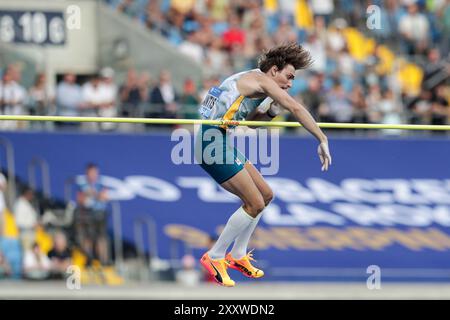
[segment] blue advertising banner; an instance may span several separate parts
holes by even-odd
[[[258,152],[259,165],[275,194],[273,202],[264,210],[262,218],[250,244],[260,265],[268,271],[266,279],[273,280],[303,279],[308,280],[333,280],[365,278],[373,266],[381,268],[384,279],[450,281],[450,145],[448,139],[403,139],[337,138],[329,140],[334,162],[328,172],[321,172],[316,141],[310,138],[281,136],[265,145],[269,152]],[[186,248],[198,258],[208,249],[210,235],[215,236],[231,215],[240,205],[239,199],[222,189],[196,164],[185,164],[194,158],[189,148],[180,153],[181,135],[107,134],[3,133],[0,136],[10,141],[14,149],[16,173],[24,180],[28,180],[28,166],[35,156],[45,159],[49,166],[52,196],[64,198],[65,183],[68,178],[82,175],[86,164],[91,161],[99,165],[103,183],[109,190],[110,199],[120,202],[124,239],[133,243],[136,221],[150,216],[155,221],[157,232],[157,255],[162,259],[170,259],[181,254]],[[5,167],[5,152],[0,151],[1,166]],[[246,151],[251,152],[254,145],[250,143]]]

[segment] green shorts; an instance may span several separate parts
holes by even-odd
[[[196,158],[201,167],[218,183],[221,184],[231,178],[244,168],[244,165],[247,161],[246,157],[235,147],[229,141],[226,130],[217,126],[207,125],[202,125],[197,135],[195,151],[196,151]]]

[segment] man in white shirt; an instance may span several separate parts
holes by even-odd
[[[1,108],[0,113],[6,115],[24,115],[25,113],[24,103],[26,98],[26,90],[17,82],[13,79],[20,77],[16,74],[19,74],[18,71],[13,68],[8,68],[3,76],[3,80],[0,86],[0,104]],[[9,121],[2,121],[0,124],[0,129],[7,130],[14,130],[25,127],[25,122]]]
[[[200,42],[199,37],[199,31],[194,31],[188,35],[186,40],[181,43],[178,48],[179,52],[180,52],[188,56],[193,60],[200,64],[204,61],[204,55],[205,57],[204,51],[202,47],[199,43]]]
[[[24,254],[23,265],[23,269],[25,278],[35,280],[43,280],[49,278],[51,269],[51,261],[46,254],[43,253],[38,243],[33,243],[30,249],[26,249]]]
[[[404,39],[406,48],[405,49],[407,54],[415,54],[422,51],[426,48],[428,43],[429,33],[430,28],[429,23],[425,15],[419,12],[419,6],[415,3],[413,3],[408,6],[408,13],[401,18],[399,22],[399,29],[400,33]]]
[[[39,215],[35,208],[33,207],[32,202],[34,195],[33,191],[30,187],[25,187],[19,198],[15,202],[13,210],[15,218],[16,223],[20,231],[20,237],[24,248],[31,248],[32,245],[35,239],[36,228],[39,222]]]
[[[102,93],[103,99],[103,103],[98,111],[100,117],[116,117],[118,112],[117,111],[117,106],[116,102],[118,91],[116,84],[114,82],[114,69],[107,67],[100,71],[101,82],[100,86]],[[100,130],[113,130],[118,127],[116,123],[100,123]]]
[[[95,75],[91,79],[82,86],[82,95],[83,105],[82,107],[83,111],[82,115],[89,117],[94,117],[99,116],[100,110],[104,108],[106,104],[105,102],[107,99],[105,95],[106,91],[103,89],[101,81],[99,76]],[[82,129],[90,131],[97,131],[100,126],[96,123],[82,123]]]

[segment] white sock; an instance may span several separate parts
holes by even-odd
[[[255,218],[253,220],[249,226],[244,230],[238,236],[235,240],[231,253],[232,257],[236,259],[239,259],[243,257],[247,254],[247,247],[251,237],[262,215],[262,213]]]
[[[229,219],[226,225],[218,239],[212,248],[210,249],[208,253],[211,259],[221,259],[225,258],[226,251],[230,245],[242,231],[246,229],[255,219],[251,217],[248,213],[246,213],[242,206],[229,218]]]

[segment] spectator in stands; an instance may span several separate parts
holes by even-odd
[[[0,114],[11,115],[25,115],[26,113],[24,105],[27,97],[25,88],[19,83],[20,79],[20,71],[15,65],[9,65],[3,76],[3,80],[0,89]],[[26,128],[27,124],[28,123],[15,121],[2,121],[0,124],[0,129],[13,130]]]
[[[52,115],[56,113],[56,110],[54,110],[54,92],[53,92],[47,88],[46,77],[44,73],[39,73],[36,77],[34,85],[29,89],[28,98],[28,107],[30,115]],[[39,129],[46,128],[51,129],[52,122],[33,122],[29,125],[35,129]]]
[[[355,73],[355,68],[356,62],[350,54],[348,48],[349,47],[344,47],[339,53],[338,57],[337,58],[337,66],[339,74],[350,77]]]
[[[67,268],[71,265],[72,261],[71,256],[71,252],[68,246],[66,236],[63,232],[59,231],[54,234],[53,240],[53,248],[48,252],[48,256],[51,261],[51,270],[52,278],[64,278],[66,274]]]
[[[186,15],[191,12],[194,8],[196,0],[171,0],[171,8],[184,15]]]
[[[342,51],[345,48],[346,44],[346,39],[344,35],[344,30],[346,29],[348,25],[346,21],[340,18],[339,18],[335,20],[334,20],[332,24],[328,30],[327,37],[327,45],[333,53],[337,53]]]
[[[141,102],[145,101],[141,95],[141,88],[138,79],[138,75],[134,69],[129,69],[127,73],[127,77],[126,81],[120,88],[119,92],[120,96],[120,100],[122,104],[121,109],[121,116],[130,117],[134,117],[138,114],[139,106]]]
[[[141,103],[147,103],[149,95],[150,89],[152,86],[153,80],[151,75],[148,71],[144,71],[140,73],[138,83],[139,90]]]
[[[44,280],[49,278],[50,274],[51,266],[51,262],[47,255],[43,253],[38,243],[34,242],[31,247],[25,251],[23,261],[23,271],[25,279],[34,280]]]
[[[35,240],[36,229],[40,222],[40,215],[33,204],[34,196],[34,191],[28,187],[24,187],[19,197],[16,201],[14,205],[13,210],[14,215],[17,226],[19,228],[22,245],[24,249],[29,249],[32,245]]]
[[[428,90],[423,90],[419,97],[415,98],[409,103],[408,108],[410,110],[409,123],[414,124],[427,124],[430,122],[431,108],[431,104],[432,92]]]
[[[0,251],[0,280],[9,277],[11,274],[11,267],[6,259],[6,258],[1,250]]]
[[[137,18],[139,11],[138,1],[130,0],[122,0],[120,4],[117,6],[117,10],[127,15],[131,18]]]
[[[117,111],[116,99],[117,95],[117,87],[114,81],[114,70],[108,67],[104,67],[100,72],[100,79],[101,81],[100,88],[102,100],[103,100],[98,111],[99,116],[104,117],[116,117],[118,112]],[[118,125],[114,123],[100,123],[100,129],[109,131],[110,130],[114,130]]]
[[[251,60],[256,60],[259,54],[261,53],[260,48],[258,48],[258,42],[260,42],[264,39],[271,38],[267,36],[266,25],[264,17],[261,13],[260,8],[253,2],[249,3],[251,8],[244,13],[243,21],[243,25],[246,30],[245,46],[244,51],[245,58],[250,60],[250,62],[254,64],[250,67],[256,67],[256,62]],[[271,47],[271,44],[268,44],[268,47]],[[232,74],[232,71],[227,72]]]
[[[296,4],[295,1],[287,0],[280,0],[276,2],[278,2],[279,10],[279,14],[283,17],[287,17],[288,19],[292,19],[296,8]]]
[[[170,72],[166,70],[161,70],[159,77],[159,82],[153,89],[150,93],[150,97],[149,100],[151,104],[151,111],[149,115],[150,117],[173,118],[177,118],[178,106],[177,104],[178,98],[177,94],[171,80],[171,76]]]
[[[450,116],[449,100],[445,97],[445,86],[440,84],[435,91],[434,97],[432,97],[431,112],[431,120],[430,124],[435,125],[446,125]],[[433,132],[439,134],[445,133],[443,132]]]
[[[150,30],[153,30],[159,32],[163,34],[163,31],[168,30],[168,23],[166,18],[161,10],[159,3],[156,1],[148,1],[144,18],[145,24]]]
[[[46,77],[44,73],[39,73],[36,77],[33,86],[29,90],[28,98],[29,98],[28,106],[30,110],[30,115],[49,115],[53,114],[52,106],[54,99],[54,95],[46,86]]]
[[[161,29],[161,33],[166,37],[170,43],[176,46],[180,44],[183,40],[183,36],[186,31],[183,28],[185,17],[180,13],[175,10],[171,9],[167,14],[167,24],[165,28]]]
[[[211,18],[207,16],[200,16],[196,14],[195,14],[191,17],[197,20],[191,23],[192,25],[191,30],[198,30],[199,34],[199,43],[203,48],[207,48],[210,43],[216,38],[220,39],[220,37],[217,37],[213,28],[213,22]]]
[[[382,116],[381,111],[380,113],[379,105],[382,98],[381,90],[379,85],[376,83],[372,83],[374,84],[371,84],[365,98],[368,109],[369,122],[372,123],[380,123]]]
[[[337,81],[336,81],[331,91],[326,94],[327,104],[330,108],[331,114],[335,121],[344,123],[351,122],[353,115],[353,109],[348,97],[341,84]]]
[[[352,104],[353,108],[353,113],[352,117],[351,122],[358,123],[368,123],[369,121],[368,112],[368,108],[366,102],[363,88],[359,85],[355,85],[357,86],[354,86],[352,91],[350,95],[350,100]]]
[[[305,49],[309,51],[314,58],[314,62],[311,67],[311,71],[320,72],[326,72],[327,58],[325,44],[318,36],[315,32],[310,32],[308,35],[307,41],[304,45]]]
[[[232,51],[236,50],[242,52],[245,44],[246,38],[245,30],[242,29],[240,25],[240,20],[237,14],[231,14],[229,17],[229,23],[228,30],[225,31],[222,36],[224,45],[227,50]]]
[[[107,100],[106,93],[103,89],[101,80],[100,75],[96,74],[91,77],[89,81],[85,83],[82,87],[82,116],[89,116],[93,117],[98,116],[101,109],[109,107]],[[94,131],[98,130],[99,126],[98,123],[91,123],[88,122],[80,124],[84,130]]]
[[[288,17],[283,17],[278,28],[278,29],[274,35],[274,40],[275,44],[281,44],[287,42],[293,42],[297,41],[297,34],[290,21]]]
[[[214,21],[219,22],[223,22],[227,19],[227,15],[230,13],[231,9],[230,6],[231,8],[230,0],[212,0],[207,4],[210,16],[211,16]]]
[[[180,98],[180,103],[182,106],[183,113],[183,117],[188,118],[198,118],[198,106],[200,102],[199,99],[195,83],[191,78],[187,78],[184,83],[182,96]]]
[[[323,121],[319,113],[320,106],[324,104],[325,100],[323,96],[322,87],[320,80],[318,75],[312,74],[309,78],[308,84],[308,88],[305,92],[301,94],[300,100],[302,101],[305,106],[307,106],[309,111],[313,117],[317,121]],[[290,112],[287,118],[287,121],[295,121],[295,119]],[[286,128],[286,130],[292,132],[298,130],[295,128]]]
[[[181,260],[182,268],[176,272],[175,278],[178,283],[183,285],[193,287],[197,285],[200,281],[202,275],[201,271],[196,269],[196,260],[191,254],[185,254]]]
[[[107,232],[107,210],[108,195],[107,191],[102,185],[98,165],[91,163],[86,166],[85,175],[79,178],[77,182],[78,186],[77,197],[77,208],[75,214],[75,230],[79,245],[86,255],[90,264],[94,258],[98,260],[103,264],[109,264],[109,256]]]
[[[211,42],[206,53],[206,59],[205,63],[207,67],[206,70],[208,76],[216,75],[220,75],[222,72],[226,72],[231,73],[231,65],[229,60],[229,56],[223,51],[223,44],[221,38],[214,38]]]
[[[429,33],[430,29],[429,23],[425,15],[420,12],[418,4],[415,2],[408,4],[408,13],[401,18],[399,22],[399,28],[400,34],[403,38],[404,53],[411,55],[419,54],[423,53],[428,44]]]
[[[401,124],[404,122],[402,118],[402,114],[403,110],[401,105],[391,89],[387,89],[383,94],[381,99],[377,107],[381,118],[379,123],[388,124]],[[398,130],[383,130],[383,133],[389,135],[398,135],[402,132]]]
[[[446,54],[450,54],[450,45],[449,41],[445,41],[445,36],[450,34],[450,1],[447,0],[446,3],[442,4],[442,8],[436,12],[438,13],[436,14],[440,15],[440,19],[442,27],[442,32],[444,41],[441,42],[441,44],[442,52]]]
[[[190,33],[189,33],[186,39],[180,44],[178,48],[180,52],[191,58],[194,61],[199,64],[203,63],[204,57],[204,52],[202,47],[199,43],[200,39],[199,40],[200,35],[199,31],[194,31]]]
[[[393,35],[395,26],[392,25],[390,13],[387,9],[388,3],[384,6],[378,6],[379,14],[379,21],[379,25],[370,27],[370,32],[374,35],[377,42],[385,42]],[[368,3],[371,5],[375,4],[374,1]]]
[[[315,16],[319,16],[323,17],[326,24],[327,25],[329,24],[331,17],[332,14],[334,10],[334,4],[333,0],[310,0],[312,1],[308,1],[311,9],[314,15]]]
[[[67,116],[69,117],[80,116],[80,110],[82,103],[82,93],[80,85],[76,83],[76,78],[75,74],[71,73],[66,73],[63,78],[63,80],[57,85],[56,94],[56,98],[57,114],[60,116]],[[65,130],[70,129],[75,129],[79,127],[79,123],[63,122],[56,122],[55,124],[57,128]]]

